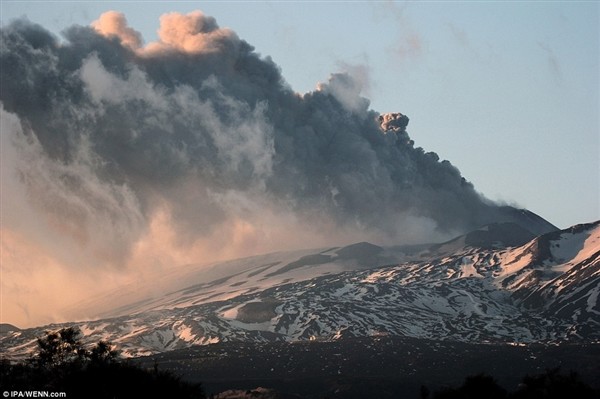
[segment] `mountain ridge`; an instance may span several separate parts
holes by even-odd
[[[219,342],[246,341],[254,342],[324,340],[384,335],[467,342],[527,343],[542,342],[598,342],[600,271],[600,221],[544,234],[518,246],[507,246],[497,239],[503,236],[524,238],[522,229],[516,225],[506,224],[487,227],[442,244],[419,248],[383,247],[362,243],[313,251],[298,251],[247,258],[242,262],[247,266],[232,274],[206,283],[192,284],[159,297],[139,302],[121,310],[122,315],[98,320],[47,326],[5,334],[0,340],[8,355],[17,358],[30,353],[36,339],[46,329],[69,325],[78,326],[88,340],[104,339],[114,342],[126,355],[134,357]],[[469,234],[476,234],[478,246],[467,245]],[[351,263],[360,259],[360,268]],[[515,230],[515,236],[506,233]]]

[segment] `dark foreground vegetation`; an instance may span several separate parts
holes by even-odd
[[[87,349],[80,341],[81,332],[73,328],[66,328],[55,332],[48,332],[45,337],[38,339],[38,353],[26,362],[15,364],[3,359],[0,363],[0,388],[3,392],[28,391],[64,392],[68,398],[113,399],[148,398],[175,398],[194,399],[205,398],[200,383],[189,383],[182,380],[170,371],[159,370],[157,365],[147,368],[122,360],[111,344],[101,341]]]
[[[600,393],[581,381],[576,373],[563,374],[557,368],[538,375],[525,377],[514,392],[508,392],[496,382],[493,377],[481,374],[474,376],[467,377],[462,386],[455,388],[448,388],[441,390],[430,396],[427,388],[422,386],[421,398],[446,399],[477,399],[481,398],[492,399],[561,399],[565,398],[594,399],[600,398]]]
[[[499,385],[493,377],[483,374],[467,377],[462,385],[458,387],[441,389],[432,393],[426,386],[422,386],[418,398],[396,393],[395,397],[399,399],[405,398],[424,399],[570,399],[600,399],[600,393],[582,382],[575,373],[562,374],[557,368],[535,376],[526,376],[515,392],[509,392]],[[211,395],[211,399],[296,399],[302,396],[278,392],[272,389],[258,388],[250,390],[229,390],[215,395]],[[373,387],[371,391],[363,391],[359,388],[352,391],[345,391],[340,397],[351,398],[351,397],[376,398],[387,397],[385,392]],[[326,395],[321,398],[338,397],[339,392],[330,395]],[[387,394],[392,394],[389,390]]]
[[[136,359],[140,364],[150,367],[155,363],[189,381],[202,383],[206,394],[221,398],[241,398],[370,399],[419,399],[426,393],[430,399],[437,395],[467,398],[478,379],[465,381],[466,376],[494,376],[492,381],[508,394],[520,394],[516,398],[550,398],[562,384],[575,388],[585,386],[600,390],[600,344],[585,343],[509,345],[502,343],[466,343],[393,336],[343,338],[335,341],[271,342],[225,342],[204,346],[195,346]],[[269,390],[256,391],[259,386]],[[564,398],[586,397],[569,395]],[[227,396],[218,396],[228,391]]]
[[[300,344],[281,343],[268,345],[232,343],[198,347],[127,361],[121,358],[110,343],[101,341],[88,347],[82,344],[79,329],[65,328],[38,339],[38,352],[23,363],[0,362],[0,390],[5,392],[20,391],[64,392],[68,398],[183,398],[206,399],[203,388],[208,389],[210,398],[221,399],[323,399],[386,398],[403,399],[560,399],[565,398],[600,399],[596,378],[592,378],[598,369],[596,346],[585,347],[586,356],[576,353],[572,347],[567,351],[582,363],[580,369],[588,371],[586,380],[573,372],[562,372],[560,368],[547,368],[534,373],[523,373],[517,362],[521,353],[518,348],[490,349],[483,355],[476,355],[482,348],[467,350],[468,346],[402,339],[360,339],[334,343]],[[564,363],[569,359],[561,352],[549,352],[550,357]],[[530,362],[543,352],[528,347],[526,354]],[[476,360],[481,356],[485,357],[488,365]],[[472,373],[476,369],[484,370],[485,374]],[[549,363],[544,359],[539,365]],[[499,382],[491,375],[501,378]]]

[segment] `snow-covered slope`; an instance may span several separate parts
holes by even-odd
[[[340,273],[345,271],[392,264],[416,257],[414,247],[384,248],[364,242],[340,248],[339,247],[279,252],[207,265],[189,265],[169,274],[156,275],[156,279],[128,287],[116,289],[80,305],[79,308],[103,309],[95,318],[103,318],[135,314],[146,311],[188,307],[216,301],[221,301],[284,284],[312,279],[319,276]]]
[[[258,341],[335,340],[350,336],[389,335],[470,342],[600,341],[600,307],[598,296],[600,289],[600,221],[546,234],[533,239],[516,224],[491,225],[443,244],[426,246],[383,248],[367,243],[360,243],[347,247],[273,254],[231,262],[221,268],[230,267],[231,272],[215,280],[200,283],[193,280],[193,269],[188,270],[185,289],[180,287],[165,295],[145,298],[113,312],[113,317],[77,323],[89,341],[110,340],[127,355],[136,356],[222,341]],[[42,335],[44,330],[62,327],[55,325],[1,334],[0,342],[8,356],[25,356],[35,346],[35,337]]]

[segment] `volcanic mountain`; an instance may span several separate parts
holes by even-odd
[[[530,343],[599,342],[600,320],[600,221],[536,235],[516,223],[491,224],[442,244],[383,247],[364,242],[347,246],[274,253],[216,264],[210,269],[190,265],[170,275],[162,275],[159,287],[172,289],[157,295],[141,288],[139,296],[122,289],[95,299],[84,306],[106,309],[111,303],[128,303],[114,308],[94,320],[7,331],[0,336],[0,341],[7,357],[24,358],[35,348],[35,339],[47,330],[73,325],[81,329],[86,340],[95,342],[101,339],[113,342],[127,356],[136,357],[220,342],[268,342],[335,341],[346,338],[387,336],[470,343]]]

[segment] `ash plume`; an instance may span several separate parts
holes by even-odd
[[[3,176],[5,206],[20,208],[22,217],[5,217],[4,229],[19,232],[60,261],[79,265],[128,265],[145,250],[153,254],[152,262],[192,261],[179,253],[211,259],[286,248],[362,239],[393,243],[430,241],[504,218],[502,208],[483,198],[452,164],[414,145],[407,132],[408,117],[401,114],[382,115],[369,108],[369,101],[361,96],[361,84],[348,73],[335,73],[314,91],[301,95],[291,90],[274,61],[262,56],[230,29],[221,28],[214,19],[196,11],[186,15],[171,13],[161,17],[158,41],[144,45],[140,34],[128,26],[124,15],[113,11],[103,14],[91,27],[72,26],[58,39],[42,27],[21,19],[1,28],[1,92],[5,169]]]

